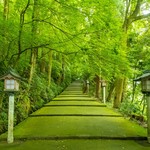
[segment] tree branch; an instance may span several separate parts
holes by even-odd
[[[126,20],[128,16],[129,12],[130,4],[131,4],[131,0],[126,0],[126,6],[125,19]]]
[[[147,14],[138,16],[134,18],[132,22],[143,19],[150,17],[150,13]]]
[[[24,22],[24,20],[25,14],[27,10],[30,5],[30,0],[28,0],[27,4],[26,4],[25,8],[23,8],[20,14],[20,24],[19,29],[18,42],[18,56],[17,60],[19,60],[20,56],[21,48],[21,41],[22,33]]]
[[[24,23],[27,24],[34,22],[33,21],[42,22],[49,24],[62,32],[66,34],[68,34],[72,36],[74,36],[70,33],[68,33],[68,32],[63,30],[54,24],[48,21],[45,20],[48,18],[40,20],[38,19],[33,19],[33,20],[29,22]]]
[[[13,54],[10,59],[10,61],[11,61],[13,57],[17,55],[21,55],[23,53],[28,50],[30,50],[34,48],[38,48],[47,46],[48,45],[50,44],[42,44],[40,45],[39,45],[31,47],[25,48],[25,49],[18,53]]]
[[[148,18],[150,15],[150,13],[149,13],[145,15],[140,15],[138,16],[139,13],[141,8],[141,3],[142,5],[143,0],[137,0],[137,2],[135,8],[133,12],[129,17],[125,18],[125,20],[123,26],[124,31],[127,32],[128,28],[131,24],[132,22],[146,18]],[[126,0],[127,4],[128,4],[128,3]]]
[[[43,48],[41,47],[46,48],[47,48],[47,49],[55,51],[59,53],[65,54],[66,55],[75,54],[79,52],[80,51],[68,52],[63,52],[53,48],[49,47],[50,44],[43,44],[39,45],[31,47],[26,48],[19,53],[16,53],[12,55],[9,61],[9,63],[10,63],[14,56],[20,55],[28,50],[30,50],[36,48]],[[45,53],[45,55],[46,55],[46,54]]]
[[[130,17],[131,18],[135,18],[138,14],[140,10],[141,4],[141,2],[144,0],[137,0],[137,3],[135,8],[133,12]]]

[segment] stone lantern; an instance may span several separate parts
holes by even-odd
[[[13,143],[14,140],[13,133],[14,112],[14,93],[18,91],[19,91],[19,80],[22,78],[14,71],[16,70],[10,69],[9,68],[8,72],[1,77],[0,76],[0,80],[4,80],[4,91],[7,92],[8,92],[9,96],[9,101],[8,116],[8,133],[7,142],[9,143]]]
[[[143,94],[146,94],[147,104],[147,125],[148,125],[147,129],[148,137],[147,136],[149,144],[150,142],[150,71],[146,71],[145,73],[144,71],[144,74],[133,81],[141,81],[141,90]]]
[[[8,92],[12,92],[19,91],[19,80],[21,80],[21,78],[18,73],[15,73],[17,72],[13,69],[9,69],[6,73],[5,75],[4,73],[4,75],[0,77],[0,80],[2,80],[3,78],[4,82],[4,91]]]

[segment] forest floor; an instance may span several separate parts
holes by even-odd
[[[54,99],[43,107],[29,116],[26,120],[17,125],[14,130],[14,136],[15,140],[13,144],[7,144],[7,133],[0,135],[0,150],[59,150],[118,150],[150,150],[150,144],[148,144],[146,139],[147,131],[142,127],[137,124],[126,119],[119,113],[112,109],[108,108],[103,104],[93,98],[91,98],[87,95],[83,94],[81,90],[81,84],[78,82],[73,82],[67,89]]]

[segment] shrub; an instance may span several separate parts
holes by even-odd
[[[121,104],[120,111],[126,115],[130,116],[132,114],[141,114],[141,112],[139,104],[137,102],[125,101]]]
[[[7,130],[8,122],[8,114],[7,116],[8,112],[7,114],[6,110],[1,110],[0,117],[0,134]]]

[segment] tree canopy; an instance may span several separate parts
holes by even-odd
[[[0,75],[3,75],[9,67],[16,69],[22,77],[28,82],[24,82],[21,87],[21,91],[17,98],[19,102],[17,106],[16,120],[19,122],[31,112],[37,109],[59,93],[72,81],[76,79],[89,80],[91,84],[91,93],[95,95],[97,98],[101,98],[100,87],[103,80],[107,80],[107,101],[112,102],[116,108],[120,107],[122,102],[132,99],[133,103],[136,92],[135,93],[137,85],[132,80],[146,70],[150,69],[150,44],[149,40],[150,32],[150,0],[74,0],[44,0],[0,0],[0,41],[1,45],[0,52]],[[0,104],[1,112],[6,109],[7,105],[4,94],[0,98]],[[24,114],[17,116],[24,108],[26,108]],[[4,114],[0,114],[3,118]],[[1,88],[3,86],[1,82]]]

